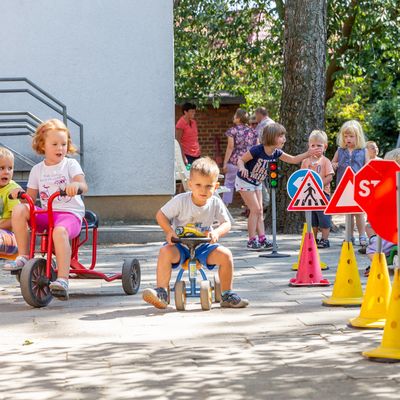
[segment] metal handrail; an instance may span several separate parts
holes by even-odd
[[[24,115],[28,116],[38,124],[42,123],[43,121],[33,114],[29,112],[25,111],[0,111],[0,116]],[[0,121],[4,121],[3,119]]]
[[[0,93],[27,93],[41,102],[50,108],[63,116],[63,120],[66,126],[69,120],[76,125],[79,129],[79,147],[80,163],[83,169],[84,165],[84,155],[83,132],[83,124],[78,121],[67,114],[67,110],[66,105],[47,92],[27,78],[21,77],[14,78],[0,78],[0,82],[25,82],[50,100],[61,108],[61,110],[42,97],[37,94],[31,90],[27,89],[0,89]],[[24,113],[32,117],[34,115],[28,112],[23,112],[19,111],[18,113]],[[0,115],[6,115],[3,111]],[[19,114],[13,114],[16,115],[21,115]]]

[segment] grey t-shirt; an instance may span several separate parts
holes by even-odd
[[[170,220],[174,230],[178,227],[184,227],[190,224],[196,225],[198,231],[208,231],[212,230],[212,225],[217,222],[219,225],[225,222],[230,222],[229,217],[224,204],[218,196],[212,196],[203,207],[199,207],[194,204],[191,197],[192,192],[186,192],[177,195],[165,204],[161,209],[162,213]]]
[[[266,117],[257,125],[256,130],[258,137],[260,143],[262,143],[263,130],[264,130],[265,126],[275,122],[275,121],[268,117]]]

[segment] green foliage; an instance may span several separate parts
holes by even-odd
[[[182,0],[177,3],[174,16],[175,22],[175,47],[176,97],[178,103],[186,99],[196,99],[199,105],[203,105],[211,99],[218,106],[220,91],[228,91],[235,95],[243,95],[248,106],[261,103],[273,105],[273,109],[278,110],[276,99],[280,99],[281,81],[281,68],[282,64],[281,49],[282,22],[277,16],[272,1],[250,0],[235,1],[231,0],[202,0],[198,1]]]
[[[227,91],[235,95],[244,95],[247,109],[260,105],[266,105],[274,119],[279,119],[278,112],[280,103],[283,57],[283,21],[285,2],[281,0],[175,0],[174,20],[175,24],[175,43],[176,101],[181,102],[187,99],[193,99],[201,106],[210,101],[210,96],[214,106],[218,106],[220,91]],[[326,111],[326,128],[331,141],[330,149],[336,149],[334,140],[337,132],[343,122],[349,119],[356,119],[362,122],[368,138],[377,140],[383,151],[394,145],[400,132],[399,102],[400,74],[400,0],[328,0],[327,70],[333,65],[333,97],[328,101]]]

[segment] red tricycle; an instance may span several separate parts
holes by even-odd
[[[18,197],[26,201],[30,210],[30,239],[29,260],[21,270],[12,272],[20,282],[22,296],[27,303],[34,307],[46,307],[53,298],[48,285],[57,278],[57,267],[54,256],[54,247],[52,237],[54,227],[53,214],[53,202],[55,198],[67,195],[63,191],[56,192],[49,197],[47,210],[37,209],[31,197],[21,190]],[[86,210],[82,223],[81,234],[72,240],[71,245],[70,279],[105,279],[108,283],[117,279],[122,279],[122,287],[126,294],[131,295],[138,293],[140,285],[141,273],[139,261],[135,259],[125,259],[123,265],[121,273],[106,273],[95,271],[97,254],[98,218],[92,211]],[[85,267],[79,260],[79,248],[89,240],[89,231],[91,231],[92,246],[90,267]],[[41,213],[48,213],[48,231],[38,232],[37,229],[35,216]],[[40,237],[40,247],[35,244]]]

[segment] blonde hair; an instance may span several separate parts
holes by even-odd
[[[67,136],[67,154],[74,154],[77,150],[75,146],[72,143],[70,132],[69,130],[63,122],[57,119],[51,119],[42,123],[38,126],[36,130],[33,138],[32,145],[33,150],[40,154],[45,154],[44,150],[46,137],[47,137],[47,132],[53,130],[66,132]]]
[[[218,166],[216,162],[209,157],[202,157],[196,160],[195,160],[191,166],[190,173],[190,178],[194,172],[196,172],[204,176],[208,176],[211,177],[216,180],[217,182],[220,171]]]
[[[284,126],[278,123],[273,123],[266,125],[263,130],[262,139],[262,144],[265,146],[273,146],[276,144],[276,140],[278,137],[286,134],[286,130]]]
[[[324,131],[320,130],[314,130],[310,133],[309,137],[309,141],[316,140],[322,142],[326,145],[328,144],[328,139],[327,135]]]
[[[14,154],[8,149],[4,147],[0,147],[0,158],[7,158],[11,159],[14,164]]]
[[[384,157],[385,160],[393,160],[400,164],[400,148],[396,148],[386,153]]]
[[[354,133],[356,140],[355,145],[355,149],[360,149],[365,148],[366,144],[365,142],[365,138],[361,124],[355,120],[351,120],[344,123],[340,129],[337,138],[337,145],[342,148],[346,148],[344,137],[345,133]]]

